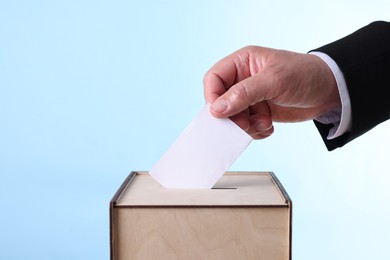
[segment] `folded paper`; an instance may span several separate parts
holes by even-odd
[[[221,119],[213,117],[209,111],[210,105],[206,105],[165,153],[150,171],[151,176],[155,179],[163,186],[170,189],[210,189],[227,170],[253,140],[249,135],[229,119]]]

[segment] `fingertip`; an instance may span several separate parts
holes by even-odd
[[[216,115],[220,115],[224,113],[228,108],[228,104],[226,100],[222,98],[218,98],[220,99],[215,100],[211,105],[210,109],[212,113]]]
[[[251,135],[253,139],[258,140],[264,139],[269,137],[274,133],[274,129],[272,126],[269,130],[259,133],[253,134]]]
[[[261,119],[259,118],[256,120],[253,119],[255,118],[251,118],[250,123],[250,128],[247,132],[255,139],[262,139],[269,136],[273,134],[274,130],[274,128],[273,123],[271,119],[266,117],[261,117]]]
[[[263,120],[265,121],[261,121],[256,124],[255,129],[256,131],[261,132],[267,131],[273,127],[272,122],[267,122],[267,120]]]

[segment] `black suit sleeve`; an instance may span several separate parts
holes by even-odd
[[[328,55],[337,63],[344,75],[351,101],[352,119],[352,127],[350,132],[332,140],[327,140],[327,136],[331,125],[325,125],[315,121],[317,127],[328,149],[331,150],[340,147],[371,129],[380,123],[390,118],[390,22],[377,21],[366,26],[346,37],[317,49],[314,51],[319,51]]]

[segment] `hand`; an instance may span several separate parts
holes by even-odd
[[[210,110],[213,116],[220,118],[229,117],[255,139],[261,139],[270,136],[273,132],[273,122],[298,122],[316,118],[337,107],[342,107],[335,79],[332,72],[324,61],[315,55],[298,53],[253,46],[248,46],[226,57],[214,65],[206,74],[204,78],[204,93],[206,102],[212,104]]]

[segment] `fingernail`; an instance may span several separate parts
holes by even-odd
[[[211,110],[212,110],[217,113],[221,113],[227,110],[228,106],[227,102],[225,101],[227,100],[225,100],[221,98],[221,99],[216,100],[211,106]]]
[[[268,127],[265,123],[264,125],[264,122],[260,122],[256,125],[255,129],[260,132],[264,131],[269,129],[269,125]]]

